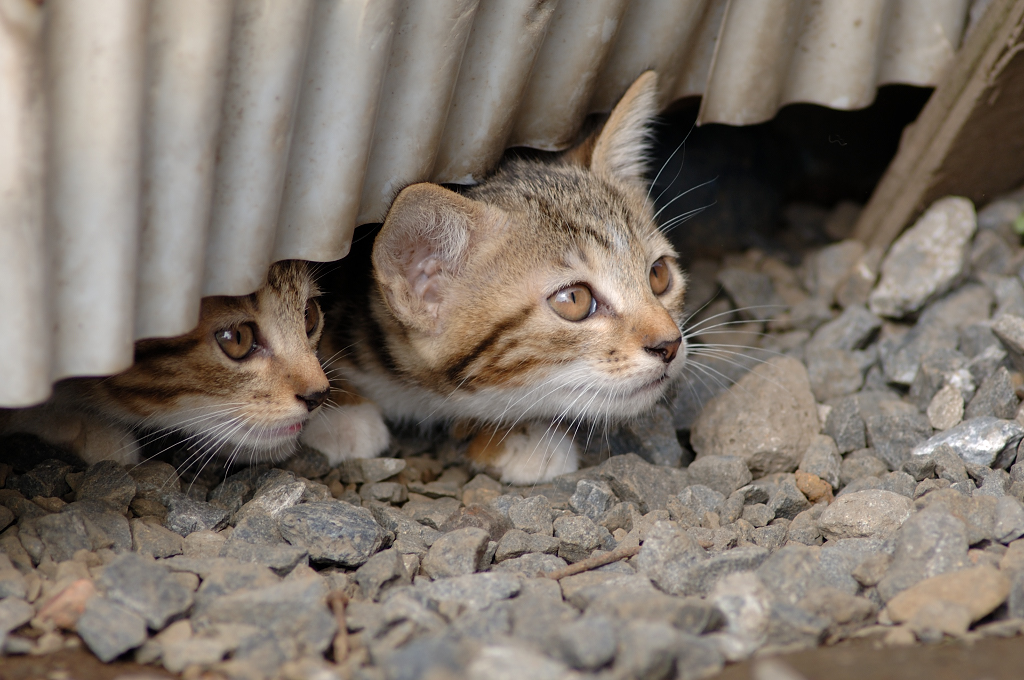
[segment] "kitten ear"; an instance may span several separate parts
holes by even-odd
[[[420,183],[405,188],[396,198],[374,243],[373,262],[377,281],[388,305],[402,322],[426,333],[435,334],[439,331],[442,309],[452,281],[466,263],[473,235],[500,220],[495,209],[434,184]]]
[[[654,71],[647,71],[638,77],[629,88],[615,107],[595,141],[590,160],[590,168],[596,172],[606,173],[625,181],[642,183],[648,158],[649,128],[651,122],[657,113],[657,77]]]

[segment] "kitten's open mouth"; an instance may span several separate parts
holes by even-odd
[[[260,433],[263,437],[270,440],[277,439],[291,439],[297,436],[301,431],[303,426],[303,422],[292,423],[292,424],[264,430]]]

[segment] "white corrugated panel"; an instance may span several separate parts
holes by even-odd
[[[484,177],[510,145],[559,150],[573,141],[587,113],[607,111],[638,74],[652,67],[660,73],[661,102],[704,94],[699,121],[749,125],[769,119],[787,102],[809,102],[846,110],[869,105],[882,83],[936,84],[960,44],[970,0],[46,0],[0,0],[0,405],[27,405],[46,398],[52,380],[67,376],[109,374],[129,366],[133,339],[181,334],[196,324],[200,295],[249,293],[260,285],[271,262],[289,258],[328,261],[346,255],[356,225],[381,220],[396,192],[416,180],[469,183]]]

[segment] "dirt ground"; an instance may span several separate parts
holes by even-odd
[[[776,657],[797,674],[791,680],[1012,680],[1024,678],[1024,637],[1006,639],[988,638],[971,645],[955,642],[927,646],[899,647],[880,647],[871,641],[855,641]],[[154,680],[176,677],[162,669],[128,662],[102,663],[85,650],[65,650],[45,657],[0,657],[0,680]],[[757,672],[758,659],[729,666],[713,680],[790,680],[775,673]]]

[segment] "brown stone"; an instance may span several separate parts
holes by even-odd
[[[831,503],[833,499],[833,495],[831,485],[816,475],[798,470],[795,474],[795,480],[797,488],[806,496],[811,503],[816,503],[820,501]]]
[[[965,606],[969,612],[972,622],[979,620],[990,613],[1006,600],[1010,590],[1010,580],[992,566],[983,565],[977,567],[941,574],[921,581],[898,594],[889,601],[886,610],[890,619],[897,624],[912,620],[922,607],[933,601],[941,600]]]
[[[39,610],[37,617],[42,622],[50,621],[57,627],[68,630],[74,630],[76,625],[84,610],[87,602],[97,592],[93,583],[90,579],[79,579],[71,583],[57,594]]]

